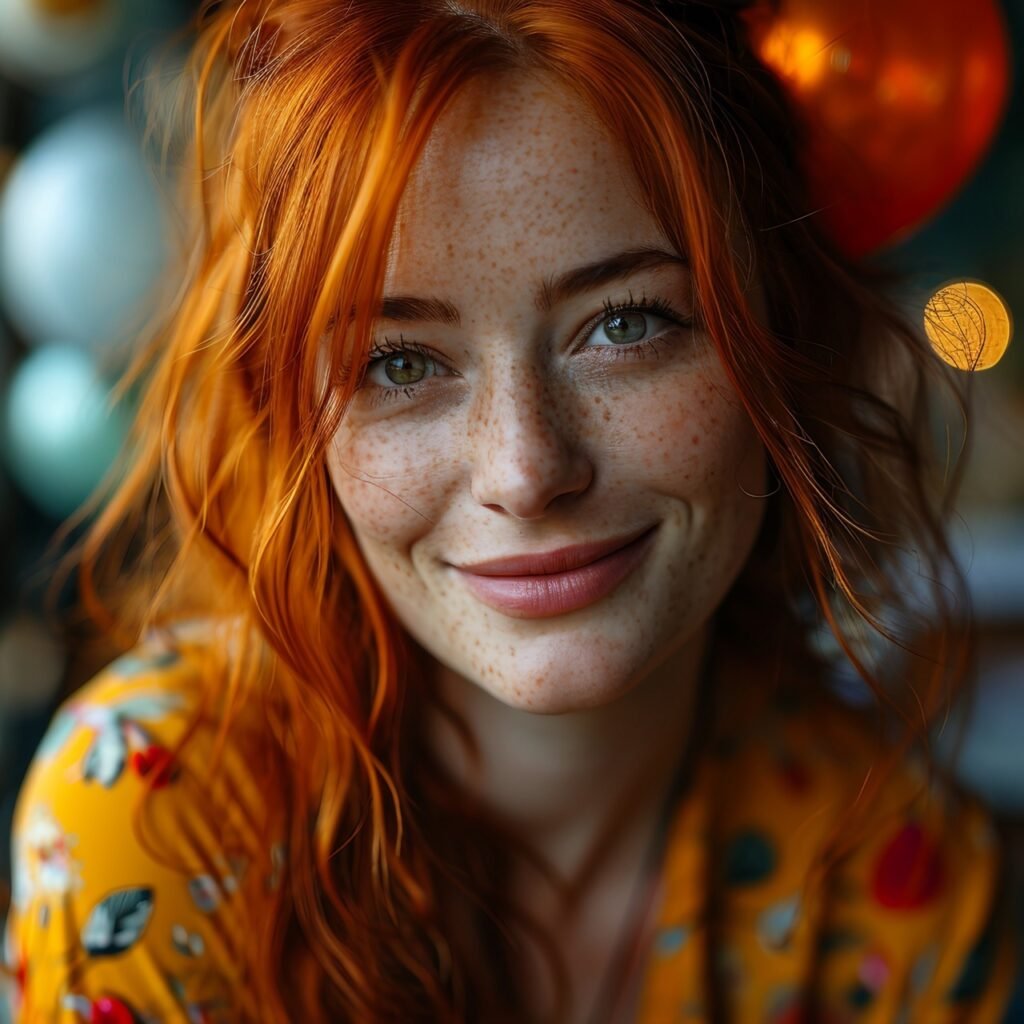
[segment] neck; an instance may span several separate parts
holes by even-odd
[[[552,868],[570,896],[594,885],[599,876],[607,887],[634,874],[650,843],[693,728],[694,699],[711,628],[705,627],[612,704],[551,715],[533,713],[506,705],[479,686],[437,663],[432,664],[436,693],[465,720],[478,746],[479,758],[473,757],[447,720],[432,708],[427,733],[445,769],[492,815],[518,835]]]

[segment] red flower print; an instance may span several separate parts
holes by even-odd
[[[138,750],[133,752],[130,759],[131,769],[141,778],[154,772],[153,788],[161,788],[176,778],[177,770],[171,753],[165,748],[155,745],[150,745],[143,750]]]
[[[126,1004],[115,997],[103,996],[92,1003],[89,1020],[89,1024],[136,1024],[136,1017]]]
[[[878,903],[887,908],[904,910],[920,908],[933,901],[941,890],[944,878],[941,854],[935,842],[917,822],[911,822],[902,827],[883,848],[876,862],[872,877],[872,893]]]

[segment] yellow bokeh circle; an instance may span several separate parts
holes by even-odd
[[[996,365],[1005,353],[1012,335],[1012,319],[1006,303],[992,288],[980,282],[960,281],[940,287],[931,297],[925,307],[924,326],[926,334],[935,352],[948,364],[962,370],[981,370]]]

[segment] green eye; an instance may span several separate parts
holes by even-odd
[[[384,372],[391,383],[398,385],[412,385],[420,382],[425,377],[425,357],[419,353],[412,350],[393,354],[384,361]],[[417,366],[416,362],[422,364]]]
[[[369,353],[369,359],[361,380],[361,385],[379,391],[384,394],[410,394],[430,377],[448,376],[448,369],[431,350],[415,342],[408,342],[400,335],[397,342],[387,338]]]
[[[611,340],[619,344],[636,342],[645,335],[647,327],[646,318],[642,313],[635,312],[617,313],[605,319],[603,323],[606,336]]]

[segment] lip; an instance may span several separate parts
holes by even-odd
[[[648,526],[637,531],[612,539],[565,547],[542,553],[494,559],[456,566],[460,570],[487,577],[521,577],[561,573],[587,565],[630,544],[653,528]]]
[[[515,575],[497,574],[494,566],[505,567],[510,563],[523,564],[523,559],[498,560],[483,564],[488,573],[455,566],[468,589],[483,603],[510,616],[521,618],[538,618],[563,614],[591,605],[611,593],[640,563],[652,545],[657,526],[647,528],[624,544],[620,541],[604,542],[599,545],[585,545],[532,557],[530,564],[536,565],[539,558],[547,558],[549,566],[554,558],[564,565],[567,559],[591,558],[589,562],[561,571]],[[604,547],[604,554],[595,558],[592,552]]]

